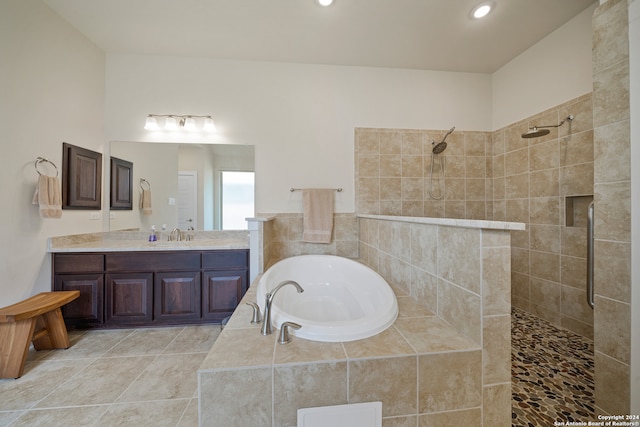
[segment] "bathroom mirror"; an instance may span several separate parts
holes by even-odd
[[[169,231],[176,227],[183,229],[191,227],[197,230],[214,230],[240,228],[227,225],[232,221],[223,222],[223,212],[230,212],[228,215],[237,217],[233,224],[246,224],[244,218],[255,214],[246,215],[247,203],[239,210],[237,204],[239,199],[253,199],[254,146],[246,145],[218,144],[162,143],[112,141],[110,145],[110,156],[118,158],[125,158],[135,165],[132,178],[133,190],[132,211],[110,210],[109,230],[113,231],[120,230],[149,230],[153,224],[160,231],[165,224]],[[224,172],[246,172],[252,183],[244,185],[223,184]],[[142,210],[140,203],[143,188],[149,190],[151,209]],[[105,168],[105,182],[109,182],[108,168]]]

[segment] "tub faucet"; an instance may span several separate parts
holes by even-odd
[[[274,298],[276,293],[284,286],[289,284],[295,286],[298,293],[304,292],[304,289],[296,282],[292,280],[286,280],[281,282],[270,292],[266,293],[265,298],[265,303],[263,319],[263,323],[261,329],[261,335],[268,335],[272,333],[271,314],[271,310],[272,302]]]

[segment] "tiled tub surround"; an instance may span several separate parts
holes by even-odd
[[[277,213],[275,214],[261,214],[249,221],[250,229],[255,227],[257,240],[261,243],[255,248],[260,252],[260,271],[264,271],[281,259],[299,255],[312,254],[335,255],[350,258],[358,258],[358,252],[357,219],[354,213],[335,213],[333,233],[330,244],[305,243],[302,238],[303,232],[303,213]]]
[[[399,317],[393,325],[382,333],[364,340],[341,343],[318,343],[294,337],[292,343],[283,346],[276,344],[277,333],[266,337],[260,335],[258,326],[250,324],[251,308],[241,303],[198,371],[201,426],[294,426],[298,408],[373,401],[383,401],[383,426],[420,426],[443,425],[509,426],[511,422],[509,256],[509,226],[519,230],[523,225],[472,221],[462,222],[475,228],[467,228],[451,220],[433,220],[422,218],[392,218],[367,216],[360,219],[360,251],[367,254],[362,260],[384,276],[397,293],[400,310]],[[255,284],[242,301],[255,301]],[[481,226],[502,228],[486,229]]]

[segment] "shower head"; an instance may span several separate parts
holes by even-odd
[[[561,126],[567,121],[571,122],[575,118],[572,114],[563,119],[558,125],[536,126],[530,127],[529,130],[521,135],[522,138],[534,138],[546,135],[550,133],[550,130],[547,128],[556,128]]]
[[[546,135],[550,133],[550,129],[539,129],[539,128],[535,126],[531,128],[526,132],[522,134],[522,138],[535,138]]]
[[[454,126],[445,134],[442,140],[442,141],[437,144],[436,145],[434,140],[431,144],[435,144],[432,150],[433,155],[434,154],[439,154],[443,152],[447,147],[447,143],[445,141],[448,136],[455,130],[455,126]]]

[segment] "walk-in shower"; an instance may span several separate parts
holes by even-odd
[[[564,119],[557,125],[553,125],[537,126],[530,127],[528,131],[522,134],[522,138],[535,138],[543,136],[549,134],[550,132],[549,128],[556,128],[562,126],[566,122],[570,122],[574,119],[573,115],[569,115]]]
[[[445,168],[445,157],[440,155],[445,151],[447,147],[446,139],[455,129],[455,125],[447,132],[439,143],[436,143],[434,139],[432,142],[433,147],[432,150],[432,155],[430,175],[430,185],[429,194],[431,198],[437,200],[441,200],[444,196],[446,191]],[[440,167],[442,182],[442,188],[439,194],[434,193],[434,181],[433,177],[434,173],[434,164],[437,155],[440,161]]]

